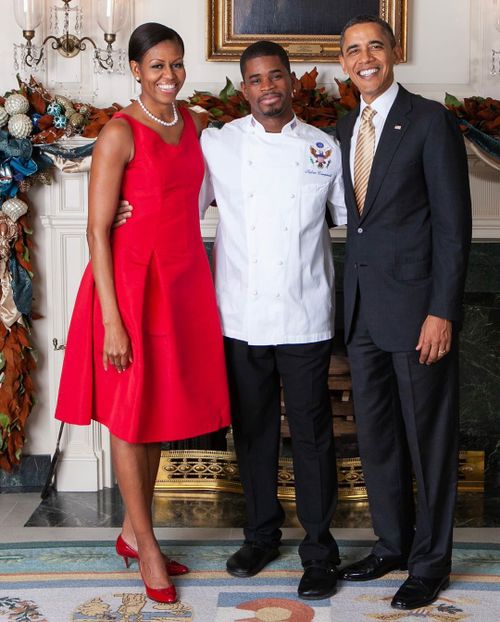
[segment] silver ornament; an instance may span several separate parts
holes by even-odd
[[[4,107],[2,106],[0,106],[0,127],[2,127],[8,122],[9,116]]]
[[[2,212],[8,216],[11,220],[15,222],[22,216],[27,213],[28,209],[28,205],[20,199],[15,197],[5,201],[2,206]]]
[[[23,139],[28,137],[32,133],[33,127],[31,119],[27,115],[23,114],[15,114],[9,119],[8,126],[8,130],[11,135],[15,138]]]
[[[8,163],[5,163],[0,166],[0,187],[4,186],[8,186],[11,184],[13,176],[12,170]]]
[[[89,114],[90,111],[88,106],[84,105],[82,105],[79,107],[79,111],[82,115],[86,115]]]
[[[10,115],[22,114],[26,113],[29,109],[29,104],[28,100],[25,96],[16,93],[9,96],[5,101],[4,105],[6,112]]]

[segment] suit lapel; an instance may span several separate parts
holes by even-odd
[[[347,207],[350,207],[352,212],[359,218],[359,213],[357,208],[350,168],[350,156],[352,136],[353,129],[357,118],[359,114],[359,104],[358,107],[350,112],[345,118],[345,137],[341,142],[341,150],[342,160],[344,164],[343,168],[344,178],[344,186],[346,202]]]
[[[393,159],[400,143],[406,131],[410,124],[410,120],[406,117],[411,109],[410,94],[400,85],[398,94],[388,114],[376,151],[371,170],[367,191],[363,212],[361,219],[364,219],[371,208],[376,198],[386,174],[387,170]]]

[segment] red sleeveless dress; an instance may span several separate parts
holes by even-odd
[[[93,419],[107,426],[112,434],[126,441],[136,443],[168,441],[194,437],[230,425],[230,416],[222,336],[210,270],[199,227],[198,195],[204,172],[203,159],[194,123],[188,111],[180,108],[185,127],[178,145],[166,144],[155,131],[124,113],[114,115],[127,120],[133,132],[135,155],[124,171],[121,194],[134,207],[133,216],[125,225],[112,231],[111,239],[116,295],[122,319],[131,340],[133,363],[121,375],[111,366],[104,372],[102,361],[104,333],[100,306],[90,263],[86,268],[77,297],[69,330],[55,417],[70,424],[87,425]]]

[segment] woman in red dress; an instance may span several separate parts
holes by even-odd
[[[161,602],[174,602],[177,595],[168,575],[185,573],[188,569],[163,557],[153,531],[151,505],[160,455],[160,443],[204,434],[229,425],[229,410],[222,338],[208,261],[201,237],[198,213],[198,196],[205,168],[198,140],[201,125],[195,114],[176,106],[175,99],[185,80],[183,41],[176,32],[160,24],[147,23],[134,30],[129,43],[129,61],[134,77],[142,85],[138,99],[119,113],[105,126],[95,145],[90,178],[87,234],[92,259],[82,279],[71,322],[60,386],[56,417],[66,423],[88,425],[93,418],[110,429],[113,466],[126,509],[122,531],[117,541],[117,552],[126,559],[137,556],[147,595]],[[127,227],[111,229],[120,197],[134,205],[134,217]]]

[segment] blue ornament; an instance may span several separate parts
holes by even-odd
[[[60,116],[62,112],[62,108],[61,105],[56,102],[52,102],[47,106],[46,113],[55,117],[56,117]]]
[[[42,115],[38,113],[33,113],[31,116],[31,118],[33,125],[36,130],[40,130],[39,125],[38,127],[38,122]]]
[[[54,127],[57,129],[65,129],[67,124],[67,118],[63,115],[59,115],[54,118]]]

